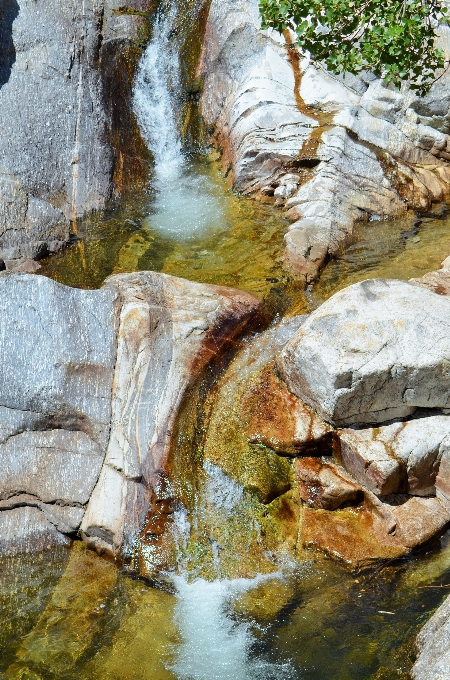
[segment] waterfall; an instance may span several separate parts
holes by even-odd
[[[183,640],[177,651],[177,659],[171,668],[180,680],[285,680],[297,678],[290,663],[275,663],[262,659],[258,654],[252,655],[252,648],[258,643],[249,623],[238,623],[233,619],[232,610],[233,601],[240,595],[276,575],[267,575],[249,579],[239,579],[208,582],[200,578],[191,584],[181,577],[175,577],[174,581],[177,589],[178,601],[176,608],[176,621]]]
[[[188,238],[210,231],[216,234],[228,227],[225,215],[226,201],[222,187],[212,180],[207,167],[194,159],[188,159],[183,152],[182,140],[177,125],[176,110],[180,108],[182,96],[182,82],[178,32],[179,10],[176,2],[166,3],[158,10],[154,24],[153,37],[141,59],[136,78],[133,96],[133,107],[144,139],[153,156],[154,162],[154,176],[152,187],[156,192],[145,227],[164,233],[167,237]],[[187,13],[183,20],[187,31],[203,3],[197,1],[192,8],[182,10]]]
[[[180,87],[180,67],[177,46],[172,39],[177,12],[177,4],[172,1],[165,12],[163,7],[157,14],[153,32],[153,38],[146,49],[138,68],[133,97],[133,107],[145,140],[154,157],[156,178],[161,182],[174,181],[180,177],[184,164],[181,140],[177,130],[175,113],[176,107],[176,94]]]

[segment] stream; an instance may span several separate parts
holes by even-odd
[[[357,227],[355,243],[326,267],[317,283],[305,291],[283,266],[284,235],[289,225],[276,207],[235,195],[220,170],[217,154],[209,148],[186,152],[177,115],[182,67],[173,36],[179,18],[175,2],[156,14],[153,37],[142,58],[136,81],[133,105],[145,139],[155,161],[149,192],[129,197],[119,205],[88,217],[79,225],[78,240],[64,251],[42,261],[39,273],[76,288],[98,288],[110,274],[150,269],[200,282],[231,286],[250,292],[260,300],[271,323],[262,340],[256,332],[243,339],[212,377],[208,375],[210,394],[198,402],[209,415],[200,464],[202,481],[193,496],[193,507],[175,514],[172,536],[177,548],[178,569],[155,584],[153,579],[138,579],[74,542],[73,548],[0,559],[0,606],[4,616],[0,630],[0,673],[2,678],[89,680],[265,680],[291,678],[306,680],[405,680],[414,660],[413,638],[446,596],[450,579],[450,532],[405,559],[355,573],[319,554],[306,550],[295,562],[287,552],[267,552],[270,542],[266,506],[247,491],[264,483],[250,465],[254,451],[244,443],[230,401],[295,330],[299,316],[308,313],[343,287],[370,277],[412,278],[437,268],[450,251],[450,220],[445,215],[362,223]],[[277,480],[283,479],[287,462],[274,454]],[[181,428],[193,424],[189,404],[181,418]],[[144,545],[139,555],[151,564],[151,551]],[[200,8],[193,2],[185,21]],[[240,450],[243,469],[237,469],[236,453]],[[263,528],[266,542],[259,543]]]

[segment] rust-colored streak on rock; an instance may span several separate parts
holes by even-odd
[[[331,451],[331,428],[325,423],[307,406],[287,389],[286,385],[276,376],[273,366],[269,366],[262,374],[258,383],[249,390],[249,394],[244,398],[241,406],[243,417],[249,424],[249,442],[263,444],[280,453],[291,455],[319,452],[325,453]]]
[[[307,115],[311,115],[310,111],[307,108],[300,94],[300,90],[302,75],[300,61],[300,56],[298,52],[290,30],[287,29],[282,32],[286,42],[287,54],[288,59],[293,71],[295,84],[294,93],[297,105],[297,106],[301,112]]]
[[[360,486],[355,483],[344,470],[333,463],[325,462],[318,458],[305,458],[295,461],[295,474],[298,485],[300,497],[311,507],[319,509],[334,510],[345,505],[357,505],[364,500],[364,494]]]

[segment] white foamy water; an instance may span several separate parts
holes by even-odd
[[[216,232],[227,228],[224,213],[226,200],[220,187],[215,185],[205,172],[193,167],[183,155],[182,142],[177,126],[176,111],[180,104],[181,74],[177,42],[173,37],[177,13],[177,3],[171,2],[160,10],[155,21],[153,37],[141,59],[136,78],[133,99],[133,107],[143,136],[153,155],[155,177],[153,183],[156,194],[150,214],[144,225],[174,238],[188,238],[210,230]]]
[[[177,4],[173,1],[166,12],[160,11],[155,20],[153,38],[149,44],[141,60],[136,78],[133,99],[133,107],[145,140],[154,157],[156,177],[161,180],[173,180],[180,176],[184,162],[181,141],[176,127],[174,93],[179,87],[179,76],[180,70],[178,53],[171,39],[177,12]]]
[[[248,579],[222,580],[211,582],[199,579],[190,584],[183,576],[175,577],[174,581],[177,591],[176,620],[182,639],[181,645],[175,649],[176,661],[171,667],[180,680],[281,680],[295,677],[289,664],[277,664],[261,659],[252,658],[252,648],[257,642],[247,623],[236,623],[230,614],[232,603],[238,595],[257,586],[263,581],[275,577],[271,575]]]

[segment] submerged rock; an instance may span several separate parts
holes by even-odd
[[[291,391],[315,410],[327,421],[336,425],[360,423],[382,423],[394,418],[404,418],[413,414],[418,407],[448,409],[450,405],[450,302],[447,298],[404,282],[392,280],[369,280],[351,286],[339,292],[313,312],[302,327],[288,344],[278,360],[279,371]]]

